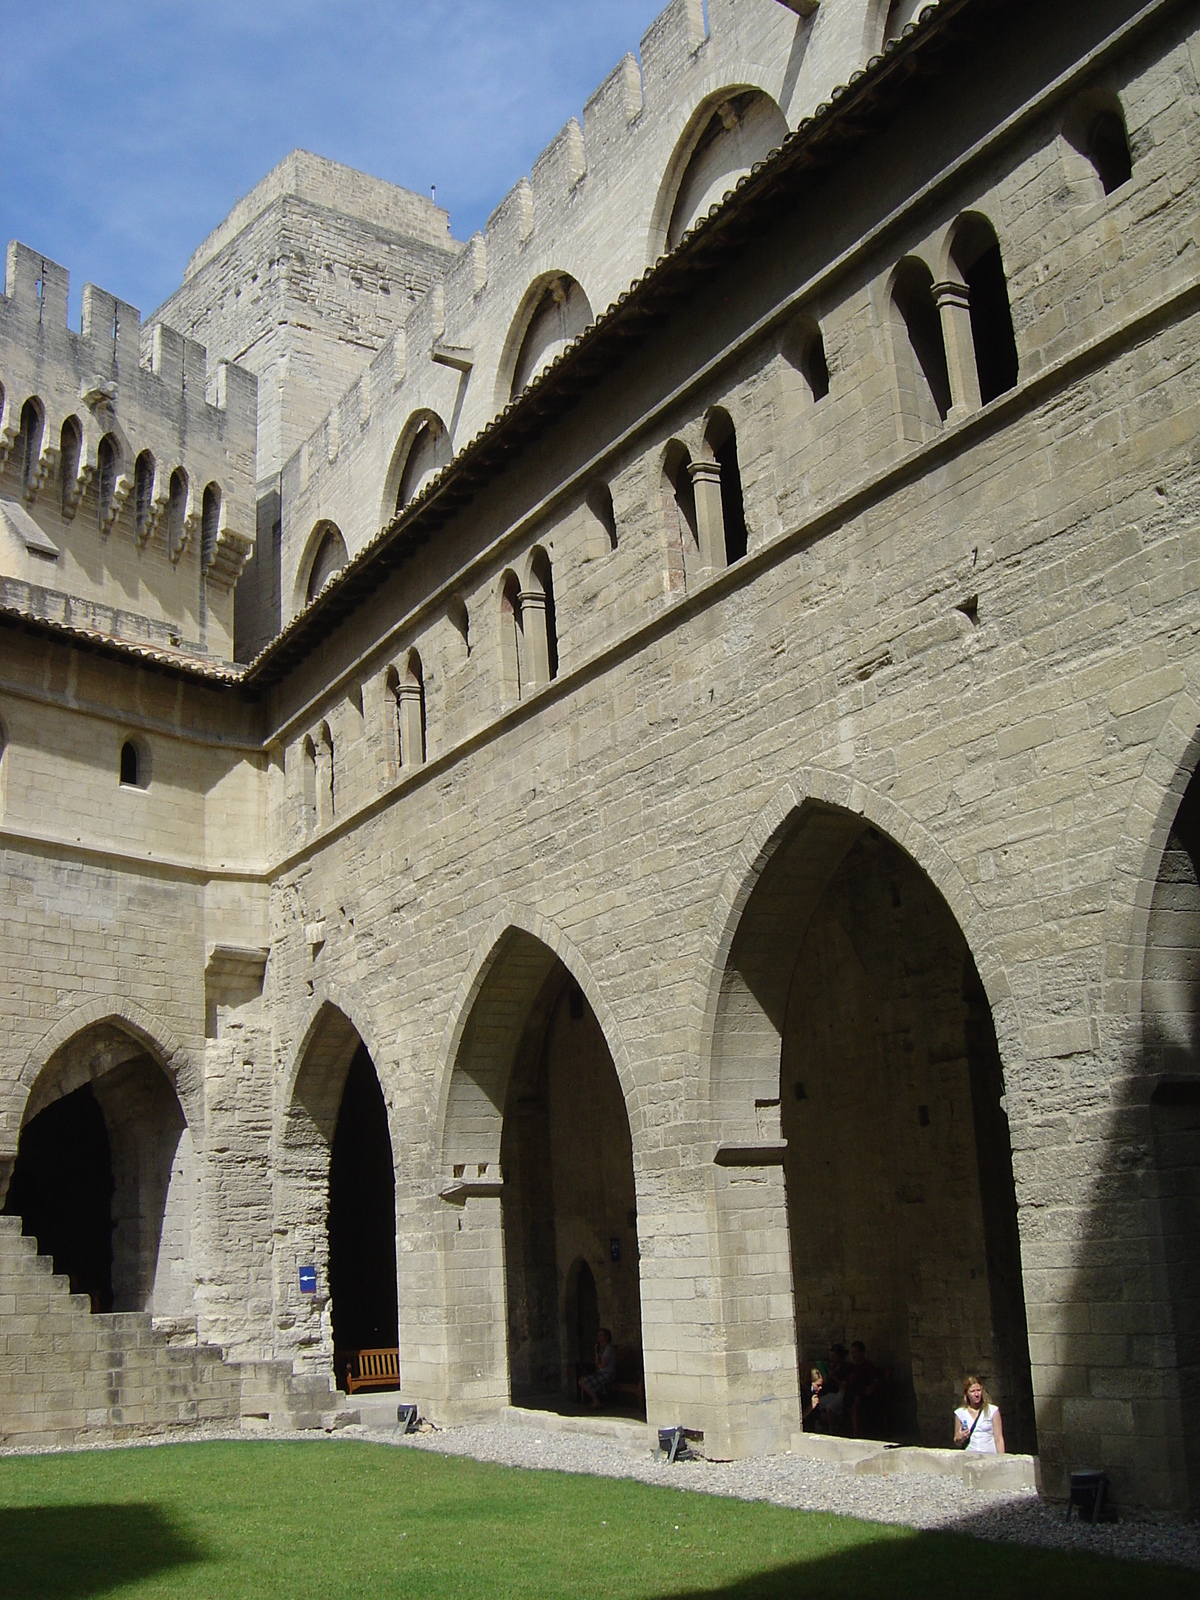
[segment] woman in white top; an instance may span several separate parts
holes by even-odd
[[[990,1400],[979,1378],[969,1374],[963,1385],[963,1405],[954,1412],[954,1445],[974,1453],[1005,1454],[1005,1445],[1000,1411]]]

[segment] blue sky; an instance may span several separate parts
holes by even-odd
[[[298,145],[427,194],[432,183],[459,239],[469,235],[627,50],[637,51],[640,35],[666,0],[293,0],[105,0],[40,0],[6,6],[0,84],[8,153],[0,183],[0,240],[19,239],[70,269],[74,326],[83,282],[90,280],[150,313],[179,283],[186,260],[197,244],[283,155]]]

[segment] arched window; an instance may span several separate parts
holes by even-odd
[[[518,317],[513,333],[520,331],[520,344],[514,359],[508,393],[499,397],[503,401],[516,397],[577,337],[593,322],[594,318],[587,296],[577,281],[568,274],[559,274],[546,281],[530,310],[527,301],[525,317]],[[515,335],[510,333],[510,349]]]
[[[696,499],[691,470],[692,464],[690,454],[684,445],[676,440],[668,445],[663,460],[661,488],[667,539],[667,565],[669,586],[676,589],[686,588],[687,575],[698,570],[700,557]]]
[[[339,529],[331,522],[318,523],[310,544],[315,547],[306,587],[306,604],[311,604],[330,579],[347,564],[348,554],[346,546]]]
[[[333,737],[328,723],[323,722],[319,730],[318,742],[315,753],[317,764],[317,822],[325,826],[335,818],[336,780]]]
[[[74,516],[79,494],[79,467],[82,448],[82,432],[79,422],[72,416],[63,422],[60,438],[60,467],[61,507],[64,520]]]
[[[201,538],[202,570],[207,570],[214,558],[218,539],[221,508],[221,492],[218,484],[210,483],[205,487],[202,503]]]
[[[424,764],[426,757],[426,706],[422,664],[418,653],[415,649],[409,652],[404,678],[398,685],[400,760],[402,768]]]
[[[461,596],[452,596],[447,606],[447,616],[461,641],[464,654],[469,657],[471,648],[470,641],[470,623],[467,607]]]
[[[316,750],[312,737],[306,735],[301,745],[301,797],[303,816],[303,825],[307,833],[313,831],[317,824],[317,769]]]
[[[188,492],[188,477],[180,466],[171,473],[168,494],[168,547],[171,560],[178,560],[186,545],[188,536],[186,523]]]
[[[546,552],[539,547],[532,554],[529,566],[529,584],[520,597],[524,640],[530,667],[529,676],[534,687],[540,687],[557,678],[559,662],[556,618],[551,563]]]
[[[721,409],[713,413],[706,432],[706,443],[719,470],[719,491],[722,541],[716,538],[714,528],[713,557],[723,556],[724,564],[730,565],[747,554],[748,538],[735,429],[727,413]]]
[[[389,732],[389,767],[401,768],[402,762],[402,715],[400,685],[400,679],[396,667],[388,667],[385,677],[385,704],[390,707],[391,725]]]
[[[31,397],[24,402],[20,417],[20,439],[18,459],[20,465],[22,486],[26,499],[32,499],[38,488],[39,464],[44,423],[43,412],[40,403]]]
[[[657,220],[651,244],[652,256],[675,248],[688,230],[706,215],[753,165],[782,144],[789,130],[783,112],[770,96],[756,89],[734,90],[714,101],[710,98],[693,119],[671,162],[656,210]]]
[[[1132,160],[1124,118],[1118,108],[1102,109],[1092,120],[1087,135],[1086,150],[1107,195],[1132,178]]]
[[[121,785],[127,787],[144,787],[143,772],[144,766],[138,746],[134,740],[128,739],[121,744],[119,778]]]
[[[144,543],[149,536],[153,512],[153,494],[155,474],[155,461],[150,451],[144,450],[136,456],[134,476],[135,524],[138,541]]]
[[[1129,181],[1132,175],[1132,157],[1123,105],[1116,91],[1097,84],[1076,98],[1067,110],[1063,125],[1063,133],[1067,140],[1091,165],[1105,194],[1111,194]]]
[[[395,509],[398,512],[418,495],[425,486],[450,461],[450,446],[448,433],[440,417],[431,414],[416,430],[406,451],[397,486]]]
[[[802,375],[815,403],[823,400],[829,393],[830,379],[821,327],[811,315],[801,314],[789,326],[783,340],[783,355],[791,366]]]
[[[971,336],[981,404],[985,404],[1016,385],[1018,377],[1018,358],[1004,269],[996,234],[986,219],[974,213],[964,218],[957,227],[950,255],[967,288]]]
[[[118,442],[112,434],[106,434],[99,443],[97,465],[98,507],[98,519],[101,530],[105,531],[111,526],[116,514],[115,492],[120,465],[120,450]]]
[[[899,263],[894,276],[891,296],[895,317],[895,350],[902,416],[907,437],[921,438],[922,426],[937,425],[944,421],[951,407],[951,391],[941,322],[933,291],[933,277],[924,261],[910,256]]]
[[[616,520],[611,490],[605,482],[598,481],[589,488],[584,499],[592,522],[592,536],[589,541],[590,553],[601,554],[617,550],[618,541]]]
[[[519,700],[522,690],[522,612],[520,587],[516,575],[511,570],[505,572],[501,580],[499,595],[500,629],[500,656],[502,691],[505,701]]]

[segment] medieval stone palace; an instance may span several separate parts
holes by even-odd
[[[649,1423],[701,1430],[710,1456],[804,1448],[808,1367],[856,1338],[885,1377],[876,1430],[896,1441],[946,1446],[964,1372],[980,1370],[1052,1496],[1075,1467],[1104,1467],[1124,1505],[1200,1507],[1200,4],[1197,0],[674,0],[467,243],[431,201],[297,150],[195,250],[180,288],[152,318],[88,285],[79,332],[67,327],[68,273],[28,246],[10,245],[0,315],[0,1443],[117,1438],[211,1418],[330,1423],[360,1350],[397,1349],[402,1394],[438,1423],[567,1398],[603,1322]]]

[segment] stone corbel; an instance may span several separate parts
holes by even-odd
[[[253,549],[254,541],[251,537],[234,531],[222,522],[213,547],[208,556],[205,567],[205,578],[212,586],[231,590],[236,584]]]
[[[431,349],[431,359],[434,363],[442,365],[465,374],[469,374],[475,363],[475,353],[472,347],[452,345],[439,336],[434,342]]]
[[[714,1155],[714,1163],[720,1166],[741,1168],[779,1166],[783,1164],[787,1149],[786,1139],[765,1141],[756,1141],[741,1143],[724,1143],[718,1146]]]
[[[12,394],[7,392],[4,397],[2,410],[0,410],[0,471],[3,470],[13,446],[20,434],[20,414]]]
[[[500,1198],[503,1192],[503,1179],[463,1178],[455,1180],[439,1191],[439,1197],[448,1204],[464,1205],[469,1198]]]
[[[785,7],[803,18],[808,18],[815,14],[818,8],[819,0],[779,0]]]
[[[94,474],[94,467],[86,459],[82,444],[74,477],[64,487],[62,510],[63,520],[68,522],[74,519],[80,502]]]
[[[175,547],[169,550],[169,557],[173,564],[178,563],[190,545],[201,523],[201,510],[195,486],[189,474],[187,484],[187,489],[184,513],[179,541]]]
[[[43,430],[43,440],[37,461],[30,479],[23,487],[23,496],[26,506],[32,507],[41,489],[57,468],[60,454],[60,447],[49,440],[50,429],[47,425]]]
[[[115,523],[129,496],[133,486],[133,481],[126,473],[120,472],[115,480],[111,500],[100,526],[101,534],[107,536]]]
[[[469,1198],[500,1198],[503,1190],[503,1174],[495,1163],[471,1163],[473,1170],[469,1172],[466,1163],[453,1165],[451,1178],[439,1190],[439,1197],[448,1204],[464,1205]]]

